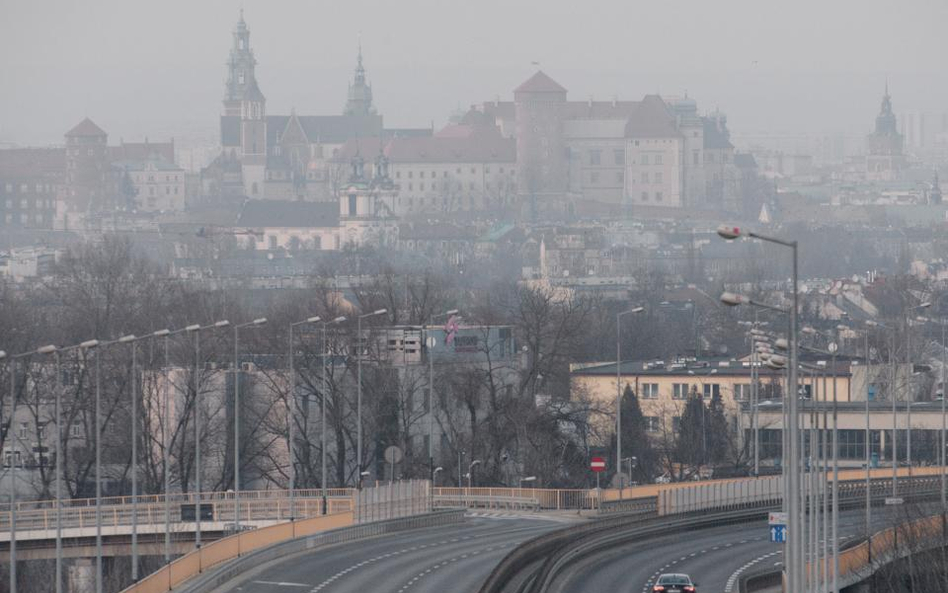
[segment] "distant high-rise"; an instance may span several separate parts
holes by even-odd
[[[358,52],[357,63],[355,70],[353,83],[349,85],[346,105],[344,111],[343,115],[350,116],[361,116],[374,115],[376,111],[372,103],[372,88],[366,81],[365,70],[363,64],[362,48],[360,43]]]

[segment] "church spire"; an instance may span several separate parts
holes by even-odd
[[[250,32],[244,19],[243,8],[240,8],[238,21],[233,32],[233,42],[227,64],[228,70],[228,76],[225,88],[224,105],[225,115],[246,115],[248,103],[256,104],[249,111],[262,116],[265,99],[258,86],[255,76],[256,59],[250,46]]]
[[[351,115],[362,116],[375,114],[375,110],[372,104],[372,91],[371,86],[366,82],[365,67],[364,69],[361,41],[358,43],[357,64],[354,73],[354,78],[348,89],[347,103],[344,110],[344,115]]]

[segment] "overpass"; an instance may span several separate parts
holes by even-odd
[[[556,490],[533,488],[436,488],[425,491],[432,506],[474,508],[483,518],[469,519],[470,527],[448,529],[456,533],[483,532],[479,539],[510,534],[507,540],[477,554],[497,555],[503,550],[523,541],[522,535],[547,532],[570,518],[633,510],[641,516],[663,515],[666,522],[684,514],[721,508],[762,508],[779,502],[779,486],[773,485],[775,477],[641,486],[623,490]],[[140,553],[163,553],[165,503],[178,511],[172,520],[175,554],[193,550],[193,522],[181,519],[181,505],[193,504],[196,499],[214,504],[213,518],[201,525],[209,540],[233,533],[234,501],[230,493],[208,493],[200,495],[173,495],[168,501],[162,497],[138,497]],[[18,505],[18,526],[30,527],[17,535],[19,558],[49,557],[55,522],[55,504],[46,501]],[[241,492],[240,510],[241,522],[259,533],[285,525],[290,516],[288,492],[282,491]],[[408,501],[397,514],[385,509],[385,500],[355,502],[358,496],[351,490],[327,491],[330,515],[353,514],[352,523],[369,523],[398,516],[417,515],[431,507]],[[107,547],[113,555],[127,553],[132,513],[128,497],[103,500],[103,521],[108,517]],[[95,507],[88,501],[72,501],[63,513],[64,536],[72,534],[71,556],[90,556],[86,529],[94,529]],[[322,510],[320,490],[297,490],[297,518],[319,518]],[[865,471],[841,472],[841,497],[861,497],[859,486],[865,479]],[[396,548],[406,540],[443,535],[444,528],[437,528],[431,534],[384,538],[372,546],[376,549]],[[915,483],[934,489],[941,468],[913,468]],[[873,492],[885,492],[891,476],[891,470],[873,471]],[[210,557],[198,564],[197,574],[211,570],[219,562]],[[448,553],[453,547],[445,544],[444,549],[430,550],[430,554]],[[471,541],[462,536],[447,539],[449,544]],[[298,532],[283,533],[283,540],[299,537]],[[478,575],[481,581],[493,566],[486,567]],[[0,533],[0,542],[9,540],[9,531]],[[0,528],[8,527],[8,515],[0,524]],[[906,477],[908,468],[899,471]]]

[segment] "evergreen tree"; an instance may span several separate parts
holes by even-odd
[[[708,460],[716,464],[720,464],[726,460],[730,442],[730,431],[724,408],[723,400],[719,391],[713,395],[706,413],[705,426],[707,428],[706,441],[708,448]]]
[[[656,462],[655,455],[648,436],[646,420],[642,412],[639,400],[629,384],[626,384],[620,403],[621,409],[621,423],[622,445],[621,459],[616,461],[613,467],[619,468],[618,462],[629,457],[636,457],[636,462],[633,468],[631,479],[639,483],[645,483],[650,481]],[[627,462],[623,462],[621,469],[628,472]]]
[[[706,434],[706,409],[702,400],[697,391],[693,390],[686,401],[680,420],[675,451],[675,457],[678,462],[688,466],[697,467],[704,463],[706,450],[705,438]]]

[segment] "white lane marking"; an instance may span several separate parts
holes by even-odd
[[[648,593],[651,589],[651,587],[658,577],[669,568],[681,562],[693,557],[723,548],[729,548],[737,544],[734,542],[730,542],[711,548],[710,550],[706,549],[695,552],[687,556],[683,556],[677,560],[673,560],[663,566],[653,573],[646,582],[642,589],[642,593]],[[741,540],[739,544],[744,544],[751,542],[763,540],[763,536]],[[743,567],[738,571],[743,570],[750,566],[752,562]]]
[[[267,581],[253,581],[253,584],[257,584],[272,585],[284,587],[308,587],[311,585],[300,583],[285,582]]]
[[[738,579],[745,570],[757,563],[777,555],[782,554],[783,550],[777,550],[758,557],[748,562],[733,572],[728,578],[724,589],[724,593],[731,593],[733,592]]]
[[[520,545],[520,541],[511,542],[495,544],[475,551],[450,558],[432,566],[417,574],[398,589],[398,593],[403,593],[412,588],[415,583],[436,570],[455,562],[472,556],[476,556],[481,553],[486,553],[506,547]]]

